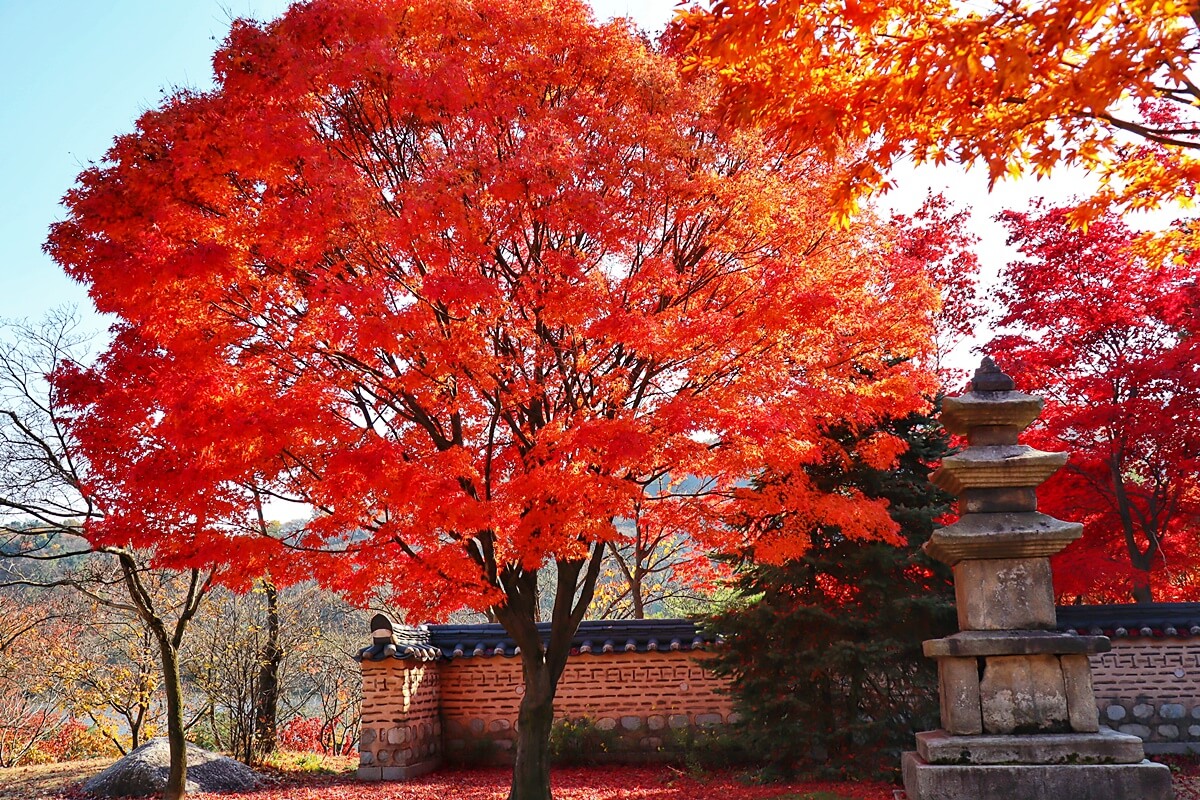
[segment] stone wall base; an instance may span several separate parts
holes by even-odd
[[[360,766],[357,771],[357,779],[367,781],[400,781],[418,777],[433,772],[440,766],[440,762],[435,759],[427,760],[403,766],[377,767],[368,767]]]
[[[914,752],[906,752],[902,760],[903,781],[908,800],[1065,800],[1172,800],[1174,796],[1169,767],[1146,761],[1136,764],[1050,765],[931,765]]]

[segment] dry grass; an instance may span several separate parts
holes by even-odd
[[[72,786],[102,771],[113,763],[114,759],[101,758],[87,760],[23,766],[9,769],[0,769],[0,800],[35,800],[39,798],[59,798]]]

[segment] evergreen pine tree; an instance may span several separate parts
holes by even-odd
[[[910,445],[892,470],[874,470],[857,459],[848,465],[809,467],[808,474],[828,492],[852,485],[871,497],[886,498],[906,545],[846,540],[835,527],[813,529],[811,549],[802,558],[779,565],[758,564],[748,559],[739,567],[736,585],[741,598],[707,621],[727,642],[711,663],[715,670],[731,679],[735,706],[743,719],[740,730],[750,751],[762,758],[769,775],[787,778],[797,774],[877,776],[898,768],[900,751],[912,747],[914,731],[937,727],[938,704],[936,666],[922,655],[921,642],[954,631],[953,589],[948,569],[926,557],[920,548],[935,529],[935,520],[948,512],[953,498],[928,482],[931,466],[951,452],[947,435],[931,415],[915,415],[889,424],[883,429],[904,439]],[[829,434],[845,442],[853,438],[844,431]]]

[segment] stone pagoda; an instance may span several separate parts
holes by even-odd
[[[1049,557],[1082,535],[1082,526],[1037,513],[1036,488],[1067,462],[1067,454],[1042,452],[1018,443],[1018,435],[1039,416],[1042,398],[1014,391],[1014,382],[985,357],[966,395],[945,399],[941,422],[950,433],[967,436],[968,448],[944,462],[932,476],[933,483],[959,496],[960,521],[934,533],[925,547],[928,554],[953,568],[960,633],[924,643],[924,653],[938,663],[942,729],[917,734],[917,750],[903,755],[903,779],[908,800],[1164,800],[1174,797],[1168,767],[1145,760],[1141,738],[1100,728],[1087,654],[1107,651],[1111,644],[1104,636],[1082,636],[1056,632],[1056,614]]]

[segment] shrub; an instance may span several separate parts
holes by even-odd
[[[549,741],[550,755],[553,763],[561,765],[588,765],[597,763],[597,754],[612,752],[616,748],[618,736],[615,730],[603,730],[597,727],[593,718],[582,717],[575,719],[560,718],[553,722]]]
[[[29,763],[36,763],[40,764],[114,756],[118,753],[113,743],[97,729],[88,725],[77,719],[70,719],[49,737],[35,745],[25,760]]]

